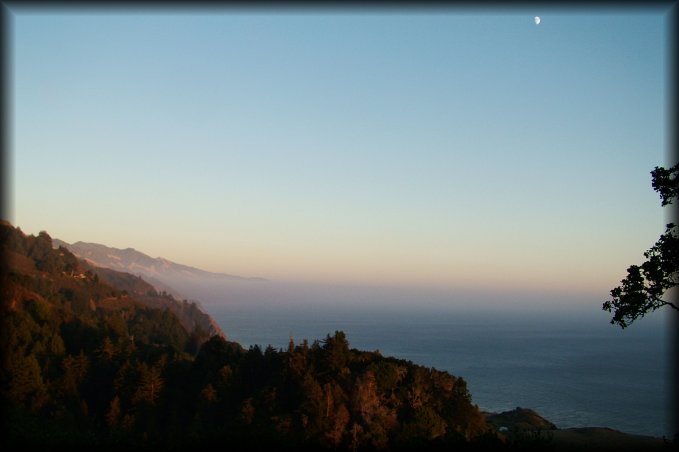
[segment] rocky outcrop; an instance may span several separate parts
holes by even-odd
[[[554,424],[531,409],[518,407],[513,410],[499,413],[483,413],[487,423],[493,427],[500,438],[518,450],[547,450],[559,452],[573,451],[577,452],[594,451],[650,451],[669,450],[676,445],[664,439],[648,436],[629,434],[608,428],[598,427],[585,427],[560,429]]]

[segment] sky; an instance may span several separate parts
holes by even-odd
[[[603,299],[664,230],[664,215],[649,173],[656,166],[667,166],[667,28],[665,10],[542,10],[534,9],[350,10],[248,9],[154,11],[13,10],[12,51],[12,187],[6,216],[26,233],[46,232],[68,242],[83,241],[136,250],[211,271],[283,281],[548,292],[584,292]]]

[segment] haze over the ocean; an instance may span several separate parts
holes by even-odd
[[[664,230],[664,216],[648,172],[666,164],[666,26],[664,10],[490,9],[415,10],[411,9],[231,9],[142,11],[46,12],[16,9],[13,32],[13,166],[8,219],[27,233],[47,232],[68,242],[87,241],[122,248],[133,247],[145,253],[214,272],[298,282],[502,291],[589,295],[601,301]]]

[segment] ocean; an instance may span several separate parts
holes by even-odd
[[[473,401],[483,411],[499,412],[521,407],[533,409],[559,427],[606,427],[634,434],[672,437],[669,374],[671,369],[669,336],[670,324],[661,311],[647,316],[624,330],[608,323],[609,315],[593,305],[591,315],[541,312],[528,315],[486,312],[461,314],[453,309],[417,309],[394,306],[354,306],[342,308],[328,305],[253,306],[209,305],[207,309],[230,339],[246,347],[257,344],[286,350],[290,337],[298,344],[305,338],[312,342],[340,329],[346,333],[351,347],[370,351],[379,350],[383,355],[406,359],[418,364],[443,370],[465,379]]]

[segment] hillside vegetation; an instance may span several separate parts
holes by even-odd
[[[139,277],[95,271],[64,248],[53,249],[48,233],[30,237],[5,222],[0,228],[4,267],[2,274],[2,337],[3,355],[0,379],[3,408],[3,440],[10,446],[106,446],[184,448],[189,445],[221,443],[251,449],[331,449],[380,450],[439,445],[470,445],[497,440],[471,399],[464,379],[401,360],[352,349],[343,332],[336,332],[321,341],[293,343],[284,351],[255,346],[247,350],[219,335],[210,336],[199,328],[189,331],[173,312],[158,301],[167,295],[153,293]]]
[[[199,329],[209,335],[225,335],[210,315],[202,311],[196,303],[185,300],[178,300],[168,292],[158,290],[139,276],[106,268],[97,267],[81,260],[80,262],[83,268],[88,269],[97,276],[99,280],[124,292],[146,306],[158,309],[169,309],[178,319],[187,331],[192,331]]]

